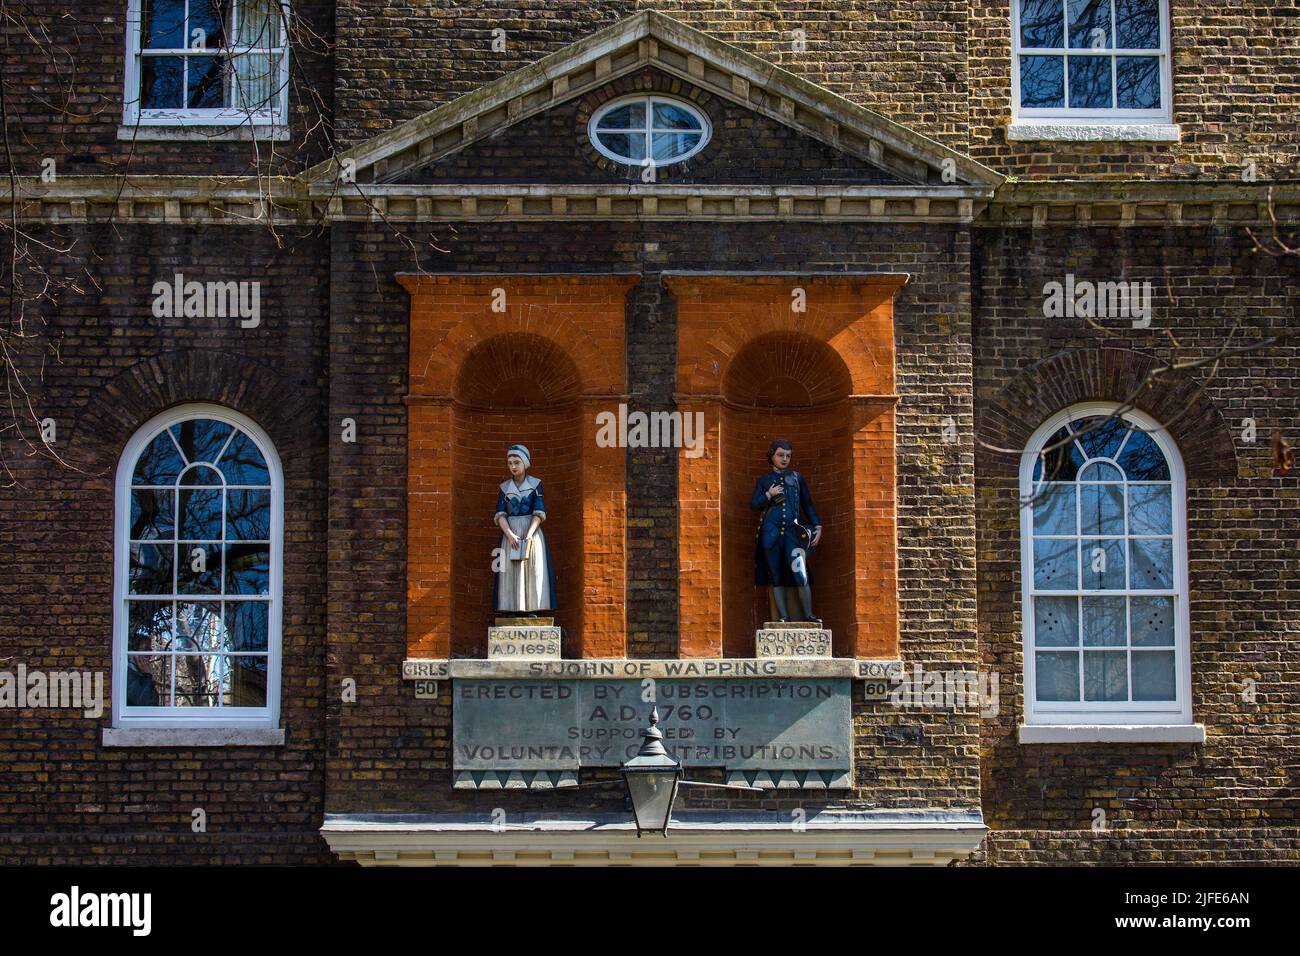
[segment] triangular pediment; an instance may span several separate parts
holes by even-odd
[[[354,147],[308,171],[307,181],[321,185],[339,180],[384,184],[408,180],[413,171],[437,163],[488,138],[632,73],[651,67],[784,125],[887,173],[891,181],[925,187],[971,188],[989,193],[1004,180],[1000,174],[910,129],[747,52],[654,11],[643,11]]]
[[[793,185],[914,187],[910,181],[731,101],[724,100],[649,65],[582,96],[554,106],[453,153],[387,179],[391,185],[430,186],[456,184],[598,185],[657,183],[700,186],[788,184]],[[621,101],[629,95],[661,95],[690,102],[711,125],[707,145],[696,155],[654,170],[652,179],[646,177],[646,166],[603,155],[590,138],[590,121],[604,103]]]

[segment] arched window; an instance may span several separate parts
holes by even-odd
[[[1026,724],[1189,724],[1191,719],[1185,525],[1184,474],[1176,447],[1158,424],[1139,412],[1119,413],[1114,405],[1091,404],[1072,407],[1048,420],[1032,437],[1020,465]]]
[[[119,465],[117,480],[113,709],[115,726],[204,727],[276,727],[279,701],[283,481],[279,460],[266,434],[248,418],[218,406],[192,405],[170,410],[147,423],[128,443]]]

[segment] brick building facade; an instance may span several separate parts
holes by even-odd
[[[167,8],[189,10],[184,37],[211,5],[98,0],[5,23],[5,130],[15,185],[2,188],[9,393],[20,397],[0,440],[10,485],[0,492],[0,861],[480,864],[1091,863],[1300,861],[1296,759],[1297,482],[1272,445],[1295,441],[1300,280],[1300,5],[1258,0],[1227,12],[1172,0],[1120,0],[1083,21],[1035,0],[910,0],[786,4],[540,0],[478,5],[293,2],[282,41],[244,44],[277,81],[252,110],[247,88],[208,93],[198,76],[248,29],[244,12],[186,51],[161,38]],[[614,761],[473,762],[474,718],[525,738],[524,717],[480,693],[623,686],[644,724],[646,676],[673,694],[829,692],[833,716],[774,702],[768,737],[813,748],[835,740],[833,759],[701,760],[680,749],[690,779],[757,786],[760,792],[684,788],[667,839],[637,839]],[[753,485],[772,437],[788,437],[816,498],[826,540],[809,561],[832,658],[757,659],[755,640],[770,608],[753,580]],[[510,443],[526,443],[547,490],[563,664],[489,659],[494,499]],[[599,124],[620,103],[676,105],[675,127],[646,125],[643,151],[701,148],[683,160],[616,161]],[[600,441],[596,421],[621,410],[703,422],[700,450]],[[176,275],[203,283],[257,283],[259,311],[158,309]],[[25,674],[102,674],[109,700],[94,716],[17,690]],[[1133,288],[1122,314],[1051,309],[1052,284]],[[1070,475],[1039,483],[1057,427],[1083,428]],[[140,480],[144,446],[161,436],[185,457],[157,482]],[[1049,107],[1056,60],[1064,78],[1111,107]],[[219,456],[241,438],[266,481],[237,478]],[[232,443],[202,458],[184,422]],[[231,516],[259,494],[257,508],[251,535]],[[141,591],[136,581],[163,571],[170,589]],[[1101,61],[1117,86],[1085,87]],[[213,614],[211,646],[192,622]],[[206,525],[195,502],[222,502]]]

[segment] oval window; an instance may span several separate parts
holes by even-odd
[[[592,118],[589,128],[590,139],[601,154],[622,164],[638,166],[652,165],[661,166],[683,161],[701,150],[710,138],[710,126],[704,114],[694,107],[681,101],[650,95],[641,95],[613,101],[603,106]]]

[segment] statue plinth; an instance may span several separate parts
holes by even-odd
[[[521,660],[561,660],[561,628],[553,625],[553,618],[524,618],[512,619],[506,618],[497,618],[497,625],[488,629],[488,659]]]
[[[756,631],[756,658],[815,658],[828,659],[832,657],[832,632],[815,622],[766,622],[763,628]]]

